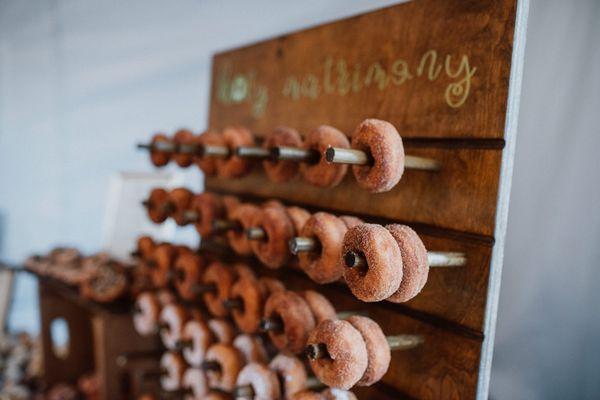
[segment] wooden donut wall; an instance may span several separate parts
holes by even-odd
[[[326,190],[311,186],[299,179],[281,185],[269,181],[259,167],[249,176],[239,179],[207,178],[206,190],[257,199],[277,198],[289,205],[358,216],[369,222],[384,223],[400,222],[415,228],[428,249],[465,252],[468,262],[462,267],[432,269],[423,292],[407,303],[361,303],[342,284],[316,285],[301,273],[284,269],[264,274],[274,274],[292,288],[309,287],[324,293],[340,310],[365,310],[389,334],[421,334],[426,340],[421,347],[393,353],[390,369],[381,382],[369,388],[356,389],[359,398],[487,398],[516,129],[527,1],[509,0],[454,1],[440,0],[416,0],[219,54],[214,56],[209,127],[219,129],[239,123],[261,137],[279,126],[290,126],[305,134],[320,125],[331,125],[350,135],[358,124],[368,117],[390,121],[402,135],[406,154],[436,159],[442,166],[437,172],[407,170],[399,184],[389,192],[374,195],[360,188],[350,172],[340,186]]]

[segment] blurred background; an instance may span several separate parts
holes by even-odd
[[[72,245],[89,252],[98,250],[106,241],[106,209],[112,180],[118,171],[152,171],[145,154],[134,150],[135,144],[159,129],[171,132],[183,126],[199,132],[207,121],[211,54],[218,51],[385,6],[398,1],[367,0],[243,1],[178,0],[169,2],[155,0],[51,1],[0,0],[0,259],[16,264],[33,252],[45,251],[58,244]],[[492,399],[596,399],[600,397],[600,346],[596,337],[600,332],[600,268],[600,156],[600,0],[531,0],[519,128],[491,385]],[[23,275],[17,281],[9,330],[38,330],[34,282]],[[177,176],[195,188],[201,186],[197,173]],[[178,233],[184,242],[193,236],[186,231]]]

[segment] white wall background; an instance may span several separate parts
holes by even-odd
[[[396,1],[343,1],[194,0],[48,1],[0,0],[0,218],[2,222],[0,257],[13,262],[58,243],[76,245],[89,252],[101,247],[102,221],[110,175],[121,170],[150,171],[145,155],[134,151],[134,144],[159,128],[170,132],[183,125],[199,131],[207,121],[210,61],[213,52],[391,4]],[[591,399],[600,397],[600,351],[596,336],[600,331],[597,261],[600,257],[600,171],[597,153],[600,146],[600,1],[532,0],[528,39],[519,134],[492,382],[492,397],[499,399]],[[21,281],[17,294],[21,301],[34,298],[31,283]],[[35,313],[22,312],[15,326],[35,326]]]

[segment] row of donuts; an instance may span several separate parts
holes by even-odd
[[[430,267],[462,266],[467,262],[464,253],[428,251],[417,233],[408,226],[399,224],[382,225],[365,223],[361,219],[350,216],[338,216],[325,212],[310,213],[300,207],[286,207],[278,201],[269,201],[260,206],[250,203],[241,203],[232,196],[221,197],[213,193],[206,192],[196,195],[184,188],[177,188],[168,192],[163,189],[154,189],[145,203],[150,217],[155,222],[159,223],[171,216],[182,225],[194,222],[203,239],[218,235],[225,235],[231,248],[240,255],[254,254],[268,268],[278,268],[289,263],[292,255],[297,255],[299,266],[317,284],[335,282],[343,279],[356,297],[364,302],[375,302],[385,300],[397,303],[408,301],[418,294],[426,284]]]
[[[317,187],[335,187],[342,181],[350,164],[358,185],[372,193],[388,192],[400,181],[405,168],[435,171],[440,168],[439,162],[427,158],[405,155],[401,136],[393,125],[385,121],[374,119],[368,119],[360,123],[353,133],[350,142],[345,134],[332,126],[322,125],[311,131],[303,138],[295,129],[284,127],[277,128],[261,142],[246,128],[238,126],[227,127],[221,133],[209,130],[197,136],[187,129],[178,130],[171,138],[161,133],[154,135],[150,143],[137,146],[149,150],[151,161],[157,167],[165,166],[172,158],[181,168],[196,164],[207,176],[217,175],[223,178],[237,178],[248,175],[257,161],[261,162],[267,177],[274,182],[287,182],[301,174],[304,180]]]

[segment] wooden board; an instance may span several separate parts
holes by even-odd
[[[342,284],[319,286],[299,276],[299,272],[283,272],[280,277],[292,286],[299,283],[327,293],[337,307],[362,306],[388,333],[421,332],[429,336],[424,347],[393,356],[390,370],[381,383],[359,391],[361,398],[487,398],[493,339],[515,140],[525,26],[528,4],[526,0],[478,1],[417,0],[218,54],[214,58],[209,127],[219,129],[229,125],[244,125],[260,138],[280,125],[292,127],[305,134],[319,125],[330,124],[350,136],[357,125],[366,118],[378,118],[394,123],[403,138],[406,153],[437,159],[443,165],[439,172],[406,171],[401,183],[388,193],[372,195],[359,188],[351,173],[337,188],[323,189],[312,187],[298,179],[283,185],[267,181],[260,167],[246,178],[231,180],[207,178],[206,189],[256,199],[276,198],[314,210],[326,210],[338,214],[353,214],[375,223],[401,222],[414,226],[429,250],[466,252],[469,264],[459,268],[432,270],[426,288],[415,299],[400,305],[383,302],[372,304],[357,303]]]

